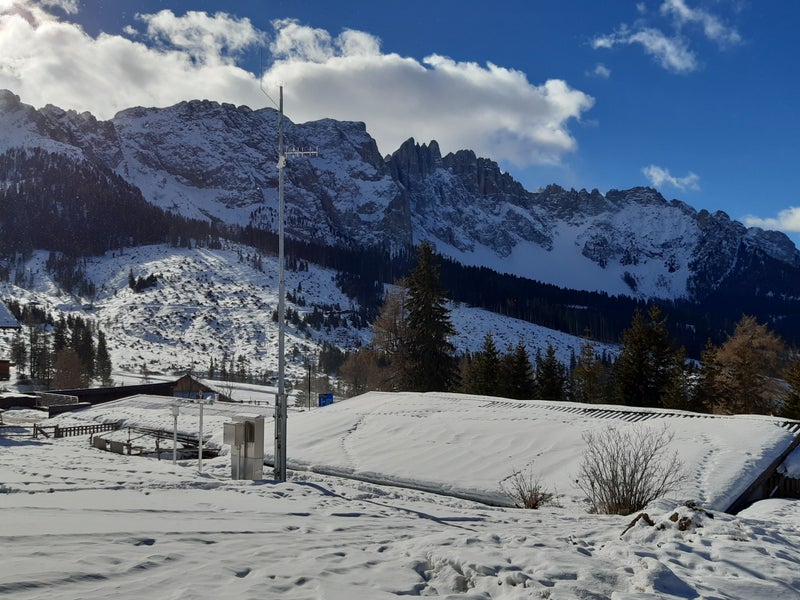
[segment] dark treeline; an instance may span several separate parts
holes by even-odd
[[[121,248],[151,243],[170,243],[184,246],[189,239],[216,236],[215,226],[205,221],[190,220],[163,210],[147,202],[140,191],[109,170],[86,161],[78,161],[61,155],[48,153],[40,149],[28,150],[16,149],[0,155],[0,235],[0,255],[25,254],[35,249],[56,251],[71,256],[90,256]]]
[[[104,333],[97,325],[78,316],[61,314],[57,318],[37,305],[21,304],[16,299],[8,299],[5,304],[18,321],[26,326],[17,330],[10,344],[10,357],[16,366],[19,380],[23,381],[27,379],[32,383],[45,389],[86,387],[94,379],[105,385],[111,385],[112,365]]]

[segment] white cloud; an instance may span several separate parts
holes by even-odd
[[[225,13],[220,13],[210,16],[204,12],[190,11],[178,18],[171,10],[163,10],[155,14],[137,15],[138,18],[147,24],[146,38],[166,48],[187,52],[194,60],[204,64],[233,64],[235,55],[248,47],[264,42],[264,36],[254,28],[248,19],[237,19]]]
[[[24,102],[38,106],[50,103],[69,109],[88,110],[100,118],[109,118],[121,109],[138,105],[169,105],[186,99],[205,98],[252,104],[264,102],[255,75],[235,66],[233,58],[250,40],[257,41],[257,35],[247,20],[237,21],[223,14],[208,16],[201,13],[190,13],[183,17],[176,17],[168,11],[145,18],[149,30],[136,41],[119,35],[101,34],[94,39],[76,24],[59,20],[36,3],[24,0],[0,0],[0,88],[7,88],[20,95]]]
[[[420,60],[382,52],[377,38],[365,32],[347,31],[334,38],[326,31],[301,25],[294,20],[275,21],[275,37],[271,49],[275,61],[265,75],[265,81],[284,82],[287,113],[295,120],[304,121],[328,116],[340,119],[365,121],[384,152],[393,151],[410,136],[425,142],[436,138],[444,152],[467,148],[497,160],[507,160],[520,165],[559,163],[563,154],[576,149],[576,142],[566,127],[571,119],[579,119],[593,104],[592,98],[559,80],[550,80],[541,85],[532,85],[523,73],[489,63],[485,66],[474,63],[459,62],[435,53]]]
[[[688,73],[699,69],[699,64],[696,55],[691,48],[689,38],[682,32],[686,25],[699,25],[705,37],[715,42],[721,47],[732,46],[741,43],[742,39],[740,35],[734,28],[726,26],[719,17],[705,10],[692,8],[688,6],[685,0],[663,0],[658,13],[663,17],[669,18],[674,31],[671,35],[666,33],[659,27],[648,24],[648,19],[644,18],[647,10],[642,2],[636,5],[637,11],[642,17],[633,28],[623,24],[617,31],[611,34],[596,36],[592,41],[592,47],[596,49],[609,49],[617,45],[641,45],[645,52],[653,57],[664,69],[677,73]]]
[[[524,73],[489,63],[485,66],[433,54],[421,60],[382,53],[379,39],[364,32],[346,31],[333,39],[326,31],[303,26],[294,21],[274,22],[276,34],[271,50],[276,60],[265,75],[265,80],[284,83],[287,112],[296,120],[308,120],[328,116],[340,119],[365,121],[384,152],[393,151],[410,136],[424,142],[436,138],[444,152],[467,148],[497,160],[507,160],[519,165],[559,163],[563,154],[576,149],[576,142],[568,130],[568,121],[580,118],[594,103],[591,97],[559,80],[549,80],[540,85],[531,85]]]
[[[653,56],[660,65],[667,70],[678,73],[686,73],[698,69],[698,62],[695,55],[690,49],[686,40],[679,37],[669,37],[659,30],[652,28],[643,28],[635,30],[631,30],[623,26],[619,31],[612,34],[596,37],[592,42],[593,48],[598,49],[602,48],[609,49],[616,45],[641,45],[647,54]]]
[[[556,164],[578,145],[568,128],[593,106],[594,99],[560,80],[549,80],[539,85],[531,84],[524,73],[496,65],[460,62],[435,54],[420,60],[381,51],[379,38],[364,32],[348,30],[336,36],[291,20],[275,21],[270,37],[271,62],[264,78],[265,84],[285,84],[285,106],[290,119],[301,121],[327,117],[364,121],[384,152],[393,151],[410,136],[422,141],[437,140],[445,152],[469,147],[484,156],[520,164]],[[30,104],[41,106],[48,103],[81,111],[88,110],[104,120],[123,108],[139,105],[164,106],[188,99],[205,98],[259,107],[266,104],[257,76],[239,67],[237,61],[245,49],[262,44],[265,36],[247,20],[220,13],[213,15],[193,11],[179,17],[168,9],[152,15],[139,15],[144,31],[128,27],[119,35],[102,34],[93,38],[74,23],[58,19],[33,0],[0,0],[0,88],[9,88]],[[72,0],[49,0],[67,8]]]
[[[79,11],[78,0],[40,0],[40,4],[47,7],[59,8],[68,14],[77,14]]]
[[[800,232],[800,207],[790,207],[779,212],[777,217],[769,218],[762,218],[751,215],[744,216],[742,220],[748,227],[759,227],[763,229],[783,231],[786,232]]]
[[[733,28],[728,27],[716,16],[704,10],[690,8],[684,0],[665,0],[660,7],[661,14],[672,16],[680,26],[692,23],[701,25],[704,33],[707,38],[721,45],[735,45],[742,41],[740,34]]]
[[[681,190],[699,190],[699,176],[691,171],[684,177],[678,177],[672,176],[669,170],[655,165],[650,165],[643,168],[642,172],[649,181],[652,186],[658,188],[665,184]]]
[[[601,63],[598,63],[593,70],[587,73],[588,75],[602,79],[606,79],[610,78],[611,74],[611,70],[605,65]]]
[[[652,55],[665,69],[679,73],[694,71],[699,67],[695,54],[690,50],[686,41],[680,38],[667,36],[657,29],[648,28],[636,32],[629,37],[629,43],[637,43],[642,45],[646,53]]]

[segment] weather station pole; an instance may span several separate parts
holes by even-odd
[[[279,267],[278,308],[278,387],[275,404],[274,479],[279,482],[285,482],[287,457],[286,451],[287,429],[287,397],[285,387],[285,267],[284,244],[285,227],[284,174],[287,155],[294,156],[318,156],[318,150],[296,150],[286,151],[284,145],[284,135],[283,86],[279,86],[279,113],[278,138],[278,212],[279,228],[278,255]],[[262,81],[261,90],[265,96],[275,103],[264,88]]]
[[[275,407],[275,453],[274,480],[281,482],[286,481],[286,470],[287,400],[285,390],[285,267],[284,246],[284,171],[286,164],[283,135],[283,86],[280,86],[279,97],[278,167],[279,179],[278,183],[279,201],[278,213],[279,225],[279,273],[278,326],[278,388]]]

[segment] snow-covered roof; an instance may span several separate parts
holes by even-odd
[[[18,328],[20,326],[18,322],[5,305],[1,300],[0,302],[0,329],[14,328]]]

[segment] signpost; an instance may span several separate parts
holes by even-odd
[[[321,407],[328,406],[333,404],[334,397],[333,393],[326,393],[324,394],[319,394],[318,399],[318,406]]]

